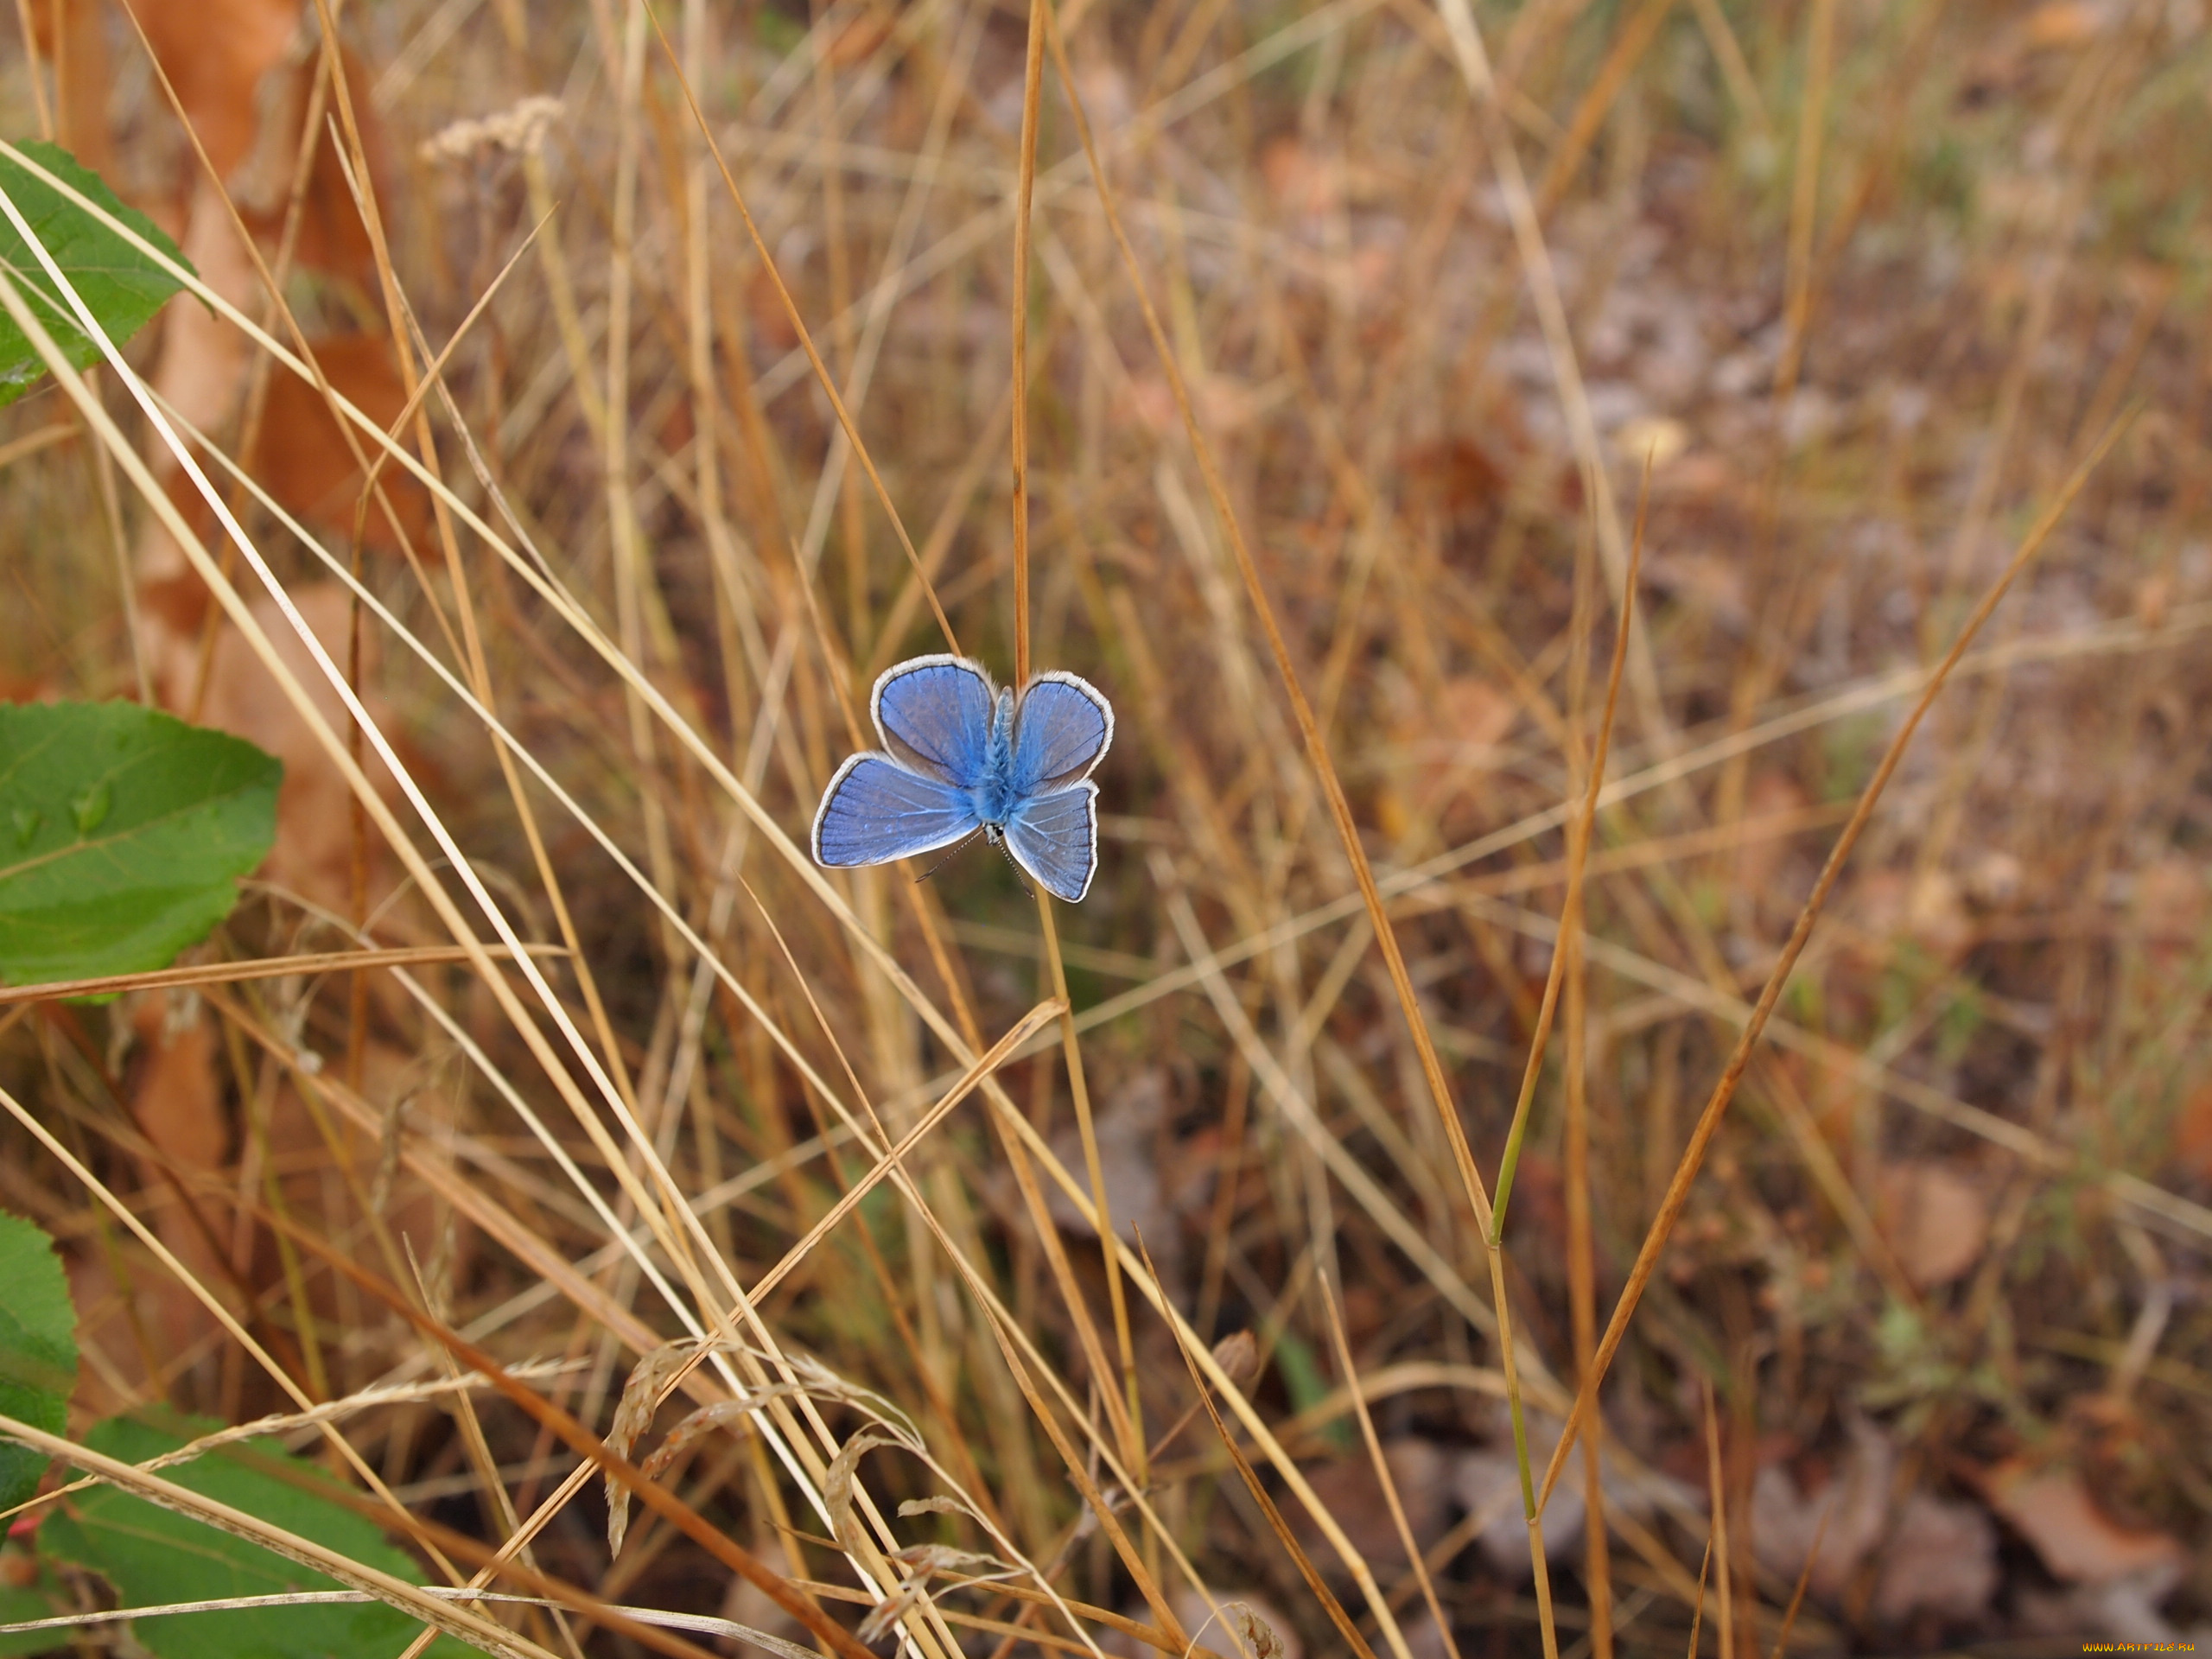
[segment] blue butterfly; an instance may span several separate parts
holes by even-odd
[[[830,780],[812,823],[812,855],[830,868],[875,865],[953,845],[980,830],[993,845],[1003,844],[1020,866],[1057,897],[1073,903],[1087,894],[1097,865],[1097,786],[1087,778],[1111,743],[1115,722],[1110,703],[1098,690],[1076,675],[1055,671],[1035,677],[1020,692],[997,689],[980,664],[963,658],[939,653],[912,659],[887,670],[873,688],[872,714],[887,753],[866,752],[849,759]]]

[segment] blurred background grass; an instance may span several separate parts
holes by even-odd
[[[1605,1390],[1609,1559],[1588,1553],[1578,1461],[1547,1516],[1559,1645],[1681,1651],[1716,1491],[1729,1518],[1699,1640],[1765,1649],[2077,1651],[2079,1639],[2174,1639],[2212,1618],[2212,33],[2201,0],[1530,0],[1474,13],[1496,79],[1495,118],[1469,86],[1447,10],[1412,0],[1068,6],[1060,15],[1078,88],[1154,301],[1380,875],[1485,1180],[1497,1170],[1549,963],[1566,880],[1559,810],[1589,765],[1630,524],[1648,512],[1637,620],[1586,896],[1588,941],[1550,1048],[1505,1234],[1541,1461],[1573,1381],[1577,1250],[1602,1324],[1701,1105],[1836,833],[1918,685],[2063,479],[2117,419],[2118,439],[1937,705],[1885,797],[1754,1060]],[[1002,678],[1014,659],[1008,421],[1026,6],[700,3],[663,16],[672,59],[640,10],[398,0],[340,18],[347,96],[334,95],[317,11],[286,0],[137,8],[203,145],[195,156],[147,48],[119,8],[29,0],[5,65],[10,137],[56,133],[176,233],[213,286],[270,315],[213,173],[334,381],[381,423],[454,343],[423,403],[447,485],[489,518],[493,490],[552,572],[795,837],[852,747],[874,675],[947,644],[692,121],[680,67],[958,638]],[[1059,923],[1096,1169],[1122,1231],[1211,1343],[1249,1330],[1249,1392],[1370,1565],[1414,1650],[1539,1651],[1482,1248],[1287,702],[1047,66],[1027,284],[1033,652],[1112,697],[1102,874]],[[190,1233],[132,1132],[243,1191],[274,1185],[344,1248],[365,1251],[365,1196],[436,1253],[454,1321],[506,1353],[591,1362],[562,1386],[596,1424],[646,1334],[677,1329],[457,1046],[464,1032],[523,1095],[554,1099],[480,985],[457,969],[412,1003],[387,983],[48,1011],[0,1036],[0,1069]],[[819,898],[771,855],[701,765],[481,542],[388,468],[387,510],[303,385],[187,299],[141,355],[154,381],[461,672],[476,628],[485,677],[514,736],[643,867],[821,1075],[844,1078],[896,1130],[958,1070]],[[1046,1225],[1009,1169],[1003,1126],[964,1108],[909,1160],[912,1196],[879,1191],[769,1299],[765,1317],[793,1348],[883,1392],[1071,1596],[1144,1620],[1126,1567],[1034,1421],[948,1250],[958,1249],[1054,1365],[1111,1445],[1118,1290],[1056,1192]],[[826,1211],[859,1156],[825,1105],[691,952],[535,784],[520,811],[480,721],[372,621],[359,671],[411,770],[519,926],[558,944],[569,925],[589,977],[563,981],[717,1246],[747,1283]],[[52,392],[0,415],[10,695],[133,695],[256,736],[293,767],[268,880],[214,948],[240,955],[328,948],[315,906],[389,942],[440,940],[395,864],[355,833],[341,785]],[[97,1361],[86,1404],[262,1409],[235,1356],[11,1140],[0,1197],[73,1242]],[[988,1040],[1050,993],[1034,907],[1002,860],[836,879],[864,926]],[[1203,1417],[1158,1451],[1155,1570],[1175,1549],[1296,1650],[1340,1643]],[[372,1414],[353,1431],[399,1492],[450,1524],[500,1536],[570,1466],[520,1417],[486,1405],[481,1452],[442,1406]],[[368,1313],[215,1206],[228,1294],[287,1335],[330,1393],[423,1356],[412,1333]],[[712,1611],[721,1570],[676,1534],[643,1522],[611,1567],[588,1491],[537,1546],[541,1565],[618,1600]],[[852,1582],[755,1442],[708,1441],[680,1478],[687,1498],[801,1577]],[[404,1141],[561,1257],[583,1264],[603,1304],[531,1294],[543,1271],[399,1156]],[[1003,1080],[1080,1184],[1087,1171],[1057,1046],[1012,1063]],[[1155,1437],[1193,1402],[1164,1325],[1132,1297],[1128,1341]],[[349,610],[328,575],[251,499],[246,524],[327,639]],[[320,1132],[280,1056],[304,1046],[391,1127]],[[1328,1286],[1442,1624],[1409,1566],[1352,1412]],[[379,232],[321,134],[358,128]],[[918,1465],[865,1465],[887,1498],[934,1490]],[[1586,1098],[1586,1168],[1564,1128],[1569,1086]],[[1334,1573],[1334,1554],[1292,1497],[1292,1529]],[[603,1190],[606,1160],[572,1126],[560,1132]]]

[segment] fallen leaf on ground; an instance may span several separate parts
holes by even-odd
[[[285,507],[303,519],[350,537],[354,527],[364,474],[319,388],[281,370],[272,374],[255,444],[244,459],[245,467]],[[406,394],[389,340],[381,335],[354,334],[314,340],[315,357],[334,392],[350,401],[378,426],[388,429],[406,408]],[[372,496],[360,524],[365,547],[397,552],[402,537],[429,562],[437,563],[442,554],[428,537],[430,503],[423,488],[404,467],[388,459],[377,476],[381,499]],[[377,450],[366,437],[357,440],[373,464]],[[402,432],[399,442],[411,449],[411,434]]]
[[[130,1017],[135,1039],[125,1087],[133,1117],[152,1144],[177,1163],[195,1170],[213,1170],[223,1165],[230,1135],[215,1068],[216,1033],[195,995],[179,993],[149,995],[141,998]]]
[[[173,1398],[188,1396],[195,1374],[177,1362],[196,1358],[203,1369],[213,1366],[220,1327],[211,1311],[136,1240],[118,1236],[111,1250],[92,1243],[73,1250],[67,1262],[72,1300],[78,1312],[77,1340],[82,1356],[72,1408],[92,1418],[110,1415],[160,1393]],[[163,1368],[176,1364],[177,1374],[162,1376]],[[157,1218],[150,1217],[159,1233],[166,1231]]]
[[[824,53],[832,68],[849,68],[865,61],[879,49],[889,37],[895,19],[887,12],[872,8],[858,13],[836,31]]]
[[[1341,205],[1344,190],[1344,168],[1341,158],[1287,134],[1271,142],[1262,149],[1259,162],[1261,176],[1282,211],[1295,217],[1325,214]]]
[[[2101,32],[2105,23],[2103,8],[2078,0],[2056,0],[2037,6],[2028,14],[2023,27],[2023,40],[2031,50],[2058,49],[2082,45]]]
[[[1926,1615],[1953,1621],[1972,1619],[1986,1610],[1997,1586],[1996,1528],[1981,1508],[1915,1491],[1891,1503],[1897,1454],[1888,1433],[1873,1423],[1856,1418],[1847,1424],[1847,1444],[1834,1470],[1821,1478],[1803,1481],[1778,1462],[1759,1469],[1753,1483],[1750,1535],[1755,1556],[1779,1579],[1794,1583],[1802,1573],[1813,1596],[1833,1602],[1847,1601],[1870,1559],[1878,1563],[1869,1611],[1878,1623],[1898,1626]]]
[[[1187,1586],[1169,1596],[1178,1619],[1200,1645],[1224,1654],[1243,1656],[1244,1659],[1303,1659],[1303,1646],[1294,1629],[1274,1605],[1245,1589],[1220,1588],[1214,1591],[1214,1605],[1221,1609],[1221,1618],[1215,1618],[1204,1597]]]
[[[1942,1500],[1916,1491],[1906,1497],[1889,1529],[1869,1610],[1878,1622],[1900,1625],[1924,1615],[1960,1622],[1977,1619],[1986,1611],[1998,1586],[1997,1530],[1986,1513],[1975,1504]]]
[[[1978,1185],[1953,1166],[1938,1161],[1917,1160],[1889,1165],[1878,1178],[1875,1217],[1914,1287],[1926,1291],[1957,1281],[1974,1268],[1986,1244],[1992,1221],[1986,1199]]]
[[[1505,489],[1505,472],[1482,445],[1466,438],[1454,438],[1408,452],[1399,467],[1409,507],[1448,524],[1465,518],[1493,504]]]
[[[1731,885],[1757,902],[1768,893],[1792,847],[1789,836],[1761,832],[1747,838],[1732,852],[1733,875]],[[1786,772],[1768,769],[1755,772],[1745,790],[1743,815],[1747,821],[1771,818],[1799,811],[1810,804],[1808,795],[1797,780]]]
[[[1116,1234],[1133,1244],[1140,1233],[1166,1273],[1180,1256],[1179,1234],[1166,1203],[1157,1155],[1158,1135],[1165,1107],[1165,1082],[1155,1073],[1145,1072],[1124,1084],[1094,1110],[1093,1130],[1103,1186]],[[1071,1111],[1050,1143],[1056,1157],[1085,1190],[1090,1186],[1082,1135]],[[1096,1230],[1056,1183],[1047,1185],[1047,1207],[1058,1224],[1071,1233],[1096,1237]]]
[[[2192,954],[2206,935],[2208,910],[2212,910],[2212,873],[2200,859],[2177,855],[2157,860],[2137,873],[2133,884],[2135,923],[2153,960],[2164,968],[2179,967]]]
[[[138,0],[132,10],[218,175],[228,177],[254,148],[263,115],[257,96],[263,77],[290,56],[300,24],[302,0]]]
[[[235,628],[226,621],[219,632],[200,717],[201,723],[247,738],[284,762],[285,774],[278,801],[278,835],[263,877],[342,914],[351,910],[351,792],[345,778]],[[338,693],[315,663],[305,643],[266,595],[253,600],[250,610],[274,645],[277,657],[307,690],[314,705],[334,730],[344,732],[348,718]],[[334,582],[293,586],[290,599],[326,652],[342,667],[346,659],[350,594]],[[197,668],[197,639],[179,640],[156,671],[164,702],[173,708],[185,703]],[[366,758],[372,774],[388,795],[392,785],[372,753]],[[383,843],[372,830],[372,899],[376,884],[373,866]],[[365,653],[363,679],[373,682],[374,657]],[[372,695],[365,699],[373,716],[380,712],[379,702]],[[365,645],[374,644],[374,628],[365,631]]]
[[[1306,1471],[1317,1497],[1353,1547],[1378,1574],[1402,1573],[1409,1564],[1370,1455],[1363,1445],[1354,1452]],[[1417,1545],[1425,1548],[1442,1535],[1451,1467],[1448,1455],[1432,1441],[1409,1437],[1383,1442],[1384,1460]],[[1302,1504],[1293,1502],[1284,1505],[1294,1536],[1323,1571],[1342,1570],[1340,1558]]]
[[[789,1642],[806,1634],[800,1623],[747,1579],[733,1574],[720,1611],[722,1618]],[[753,1552],[769,1569],[789,1578],[798,1571],[782,1537],[770,1535],[754,1542]],[[729,1649],[741,1659],[766,1659],[779,1652],[749,1642],[733,1641]]]
[[[1992,1508],[2032,1545],[2046,1568],[2056,1577],[2070,1583],[2102,1584],[2138,1575],[2177,1573],[2183,1558],[2183,1545],[2169,1533],[2134,1529],[2113,1520],[2098,1505],[2076,1471],[2059,1465],[2037,1469],[2018,1458],[1988,1471],[1982,1484]]]
[[[2058,1595],[2027,1592],[2021,1598],[2019,1622],[2023,1627],[2049,1637],[2074,1635],[2101,1643],[2173,1644],[2182,1632],[2159,1611],[2159,1604],[2177,1581],[2178,1566],[2171,1569],[2133,1576],[2101,1585],[2078,1585]]]
[[[1794,1582],[1810,1558],[1813,1564],[1808,1584],[1812,1593],[1829,1599],[1841,1595],[1882,1535],[1896,1454],[1888,1437],[1872,1424],[1857,1419],[1847,1425],[1848,1443],[1837,1468],[1824,1479],[1804,1484],[1780,1463],[1758,1469],[1753,1482],[1750,1531],[1755,1557],[1779,1578]]]
[[[2175,1159],[2183,1173],[2198,1179],[2212,1179],[2212,1080],[2200,1084],[2187,1096],[2174,1122],[2173,1144]]]
[[[1513,1582],[1533,1579],[1532,1552],[1517,1464],[1510,1447],[1464,1453],[1459,1459],[1453,1479],[1453,1491],[1463,1509],[1481,1523],[1475,1539],[1492,1569]],[[1546,1560],[1557,1563],[1581,1547],[1586,1506],[1578,1465],[1576,1478],[1561,1478],[1541,1510]],[[1540,1448],[1532,1433],[1530,1449],[1531,1471],[1541,1471],[1549,1449]]]

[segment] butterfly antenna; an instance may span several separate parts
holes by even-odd
[[[1009,867],[1015,873],[1018,884],[1021,886],[1025,894],[1033,901],[1037,896],[1024,877],[1026,874],[1020,864],[1014,857],[1005,841],[1001,840],[996,843]]]
[[[976,834],[981,833],[980,830],[970,833],[951,847],[944,855],[920,875],[915,878],[917,884],[929,880],[973,842]]]

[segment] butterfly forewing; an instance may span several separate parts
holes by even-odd
[[[887,670],[877,681],[874,695],[874,718],[893,756],[918,772],[963,789],[972,787],[982,779],[988,748],[995,693],[987,674],[966,658],[941,655],[915,658]]]
[[[1040,795],[1067,787],[1085,775],[1103,755],[1112,739],[1113,718],[1109,704],[1096,689],[1075,675],[1056,672],[1039,677],[1025,690],[1016,715],[1012,757],[1012,785],[1017,796]]]
[[[862,753],[846,762],[826,791],[813,826],[813,855],[819,864],[837,868],[878,864],[949,846],[981,827],[966,791],[901,766],[882,754]]]
[[[1085,780],[1074,787],[1031,798],[1016,808],[1005,827],[1006,845],[1022,868],[1059,899],[1077,903],[1084,897],[1096,871],[1097,859],[1096,785]]]

